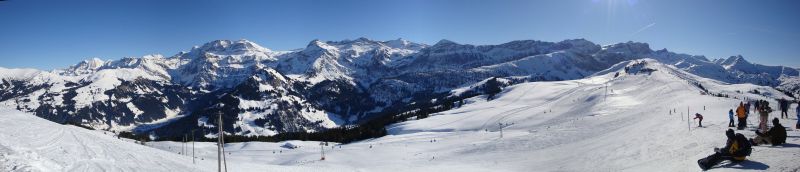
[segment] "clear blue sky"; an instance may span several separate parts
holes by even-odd
[[[784,65],[800,67],[800,1],[700,0],[647,1],[643,0],[554,0],[532,1],[472,0],[426,0],[392,1],[377,0],[347,1],[320,0],[316,1],[229,1],[213,0],[183,1],[178,0],[90,1],[83,0],[67,1],[9,0],[0,2],[0,67],[51,69],[65,67],[91,57],[109,59],[158,53],[168,56],[215,39],[248,39],[274,50],[287,50],[305,47],[312,39],[331,40],[354,39],[360,37],[382,40],[402,38],[431,45],[441,39],[470,44],[495,44],[524,39],[551,41],[578,38],[584,38],[599,44],[609,44],[628,41],[648,42],[653,49],[666,48],[671,51],[706,56],[711,59],[740,54],[754,62],[771,65]]]

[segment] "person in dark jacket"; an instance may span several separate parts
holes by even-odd
[[[729,123],[728,127],[735,127],[734,120],[734,114],[733,109],[730,109],[728,114],[729,116]]]
[[[698,127],[702,127],[702,123],[703,117],[701,114],[697,113],[695,115],[696,117],[692,119],[698,119]]]
[[[771,144],[774,146],[780,145],[784,143],[785,143],[787,136],[786,130],[785,129],[780,123],[778,118],[774,118],[772,121],[773,125],[774,126],[767,131],[768,132],[763,133],[756,131],[757,136],[755,137],[753,141],[751,141],[753,145],[764,144]]]
[[[751,146],[749,141],[740,133],[735,133],[733,129],[728,129],[726,132],[727,139],[726,146],[720,149],[715,148],[715,153],[705,158],[698,160],[698,164],[703,170],[707,170],[723,161],[727,160],[736,163],[746,160],[746,156],[749,156],[751,152]]]
[[[785,99],[781,98],[779,101],[780,108],[781,114],[781,119],[789,118],[788,117],[789,101]],[[785,115],[785,118],[784,117]]]

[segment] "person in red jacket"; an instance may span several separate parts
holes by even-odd
[[[702,123],[703,117],[701,114],[697,113],[695,115],[696,117],[692,119],[698,119],[699,122],[697,123],[699,124],[698,127],[702,127]]]

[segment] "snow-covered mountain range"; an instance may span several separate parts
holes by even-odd
[[[223,128],[228,134],[245,135],[272,135],[284,132],[307,132],[362,122],[386,110],[401,107],[420,101],[429,101],[439,94],[449,94],[453,91],[484,82],[489,78],[512,78],[529,82],[580,79],[607,69],[618,63],[629,60],[649,58],[698,76],[729,83],[747,83],[778,88],[793,93],[800,92],[800,79],[798,69],[780,66],[768,66],[750,63],[740,56],[711,60],[701,56],[681,54],[663,50],[652,50],[647,43],[628,42],[609,45],[600,45],[581,39],[550,42],[529,40],[515,41],[497,45],[469,45],[443,40],[433,45],[418,44],[402,39],[383,41],[360,38],[355,40],[333,41],[312,40],[305,48],[289,51],[274,51],[247,40],[216,40],[172,56],[152,55],[136,58],[129,57],[110,61],[90,59],[64,69],[50,71],[0,68],[0,101],[3,105],[34,113],[38,116],[55,122],[85,125],[97,129],[149,133],[153,136],[178,136],[199,128],[211,136],[217,125],[217,114],[223,114]]]

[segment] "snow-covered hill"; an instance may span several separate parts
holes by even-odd
[[[57,124],[19,111],[3,108],[0,112],[0,155],[0,171],[201,171],[201,169],[191,165],[191,161],[187,164],[185,158],[179,155],[136,144],[131,141],[118,139],[112,135],[107,135],[100,131],[92,131],[73,126]]]
[[[289,141],[276,143],[254,142],[226,144],[228,167],[231,171],[498,171],[700,171],[695,161],[712,153],[713,148],[724,146],[727,124],[727,111],[746,98],[750,100],[763,99],[772,101],[776,98],[787,98],[784,94],[774,88],[749,84],[731,84],[701,77],[654,59],[644,59],[620,62],[582,79],[559,81],[527,82],[507,87],[489,102],[484,95],[467,99],[465,105],[421,119],[408,121],[388,126],[388,136],[346,144],[332,144],[325,147],[325,161],[320,160],[320,143],[311,141]],[[0,167],[7,169],[15,168],[50,171],[164,171],[216,171],[216,149],[214,143],[196,143],[199,165],[191,165],[191,158],[178,154],[184,152],[180,142],[151,142],[147,145],[160,150],[147,148],[94,131],[54,124],[14,110],[2,110],[0,114]],[[757,146],[747,161],[737,164],[724,164],[710,171],[733,171],[748,170],[771,171],[800,171],[795,161],[800,143],[800,131],[789,128],[787,143],[782,146]],[[288,80],[265,70],[262,76],[247,82],[258,83],[260,96],[269,96],[291,92],[275,88]],[[702,128],[687,114],[702,113],[705,117]],[[755,120],[752,116],[747,130],[738,131],[752,138]],[[785,126],[790,126],[798,120],[793,117],[780,122]],[[707,93],[726,94],[731,98],[717,97]],[[56,129],[53,133],[38,131]],[[757,89],[760,94],[747,93]],[[467,90],[471,86],[466,86],[458,90]],[[66,137],[74,134],[77,138]]]
[[[343,145],[335,144],[325,147],[326,160],[320,161],[320,142],[291,141],[276,143],[249,142],[228,144],[229,159],[279,165],[285,167],[323,169],[327,171],[701,171],[695,161],[711,154],[714,147],[721,147],[725,144],[727,125],[727,111],[737,105],[743,98],[772,100],[786,96],[773,88],[748,84],[730,84],[703,78],[652,59],[623,62],[585,79],[562,81],[524,83],[505,88],[495,99],[487,102],[486,97],[469,98],[466,105],[422,119],[409,121],[389,126],[390,135]],[[757,146],[747,161],[737,164],[723,164],[709,171],[800,171],[795,162],[800,134],[798,130],[788,129],[788,143],[781,146]],[[153,143],[157,148],[177,152],[178,143],[170,142]],[[703,127],[697,127],[697,122],[686,114],[700,113],[704,115]],[[749,129],[740,131],[748,137],[753,137],[755,118],[751,116]],[[205,143],[202,156],[208,158],[213,157],[213,146]],[[729,94],[731,98],[716,97],[705,93],[704,88],[713,93]],[[786,127],[798,120],[793,118],[780,122]],[[758,96],[745,91],[759,89],[763,94]],[[292,149],[285,147],[287,143],[298,146]],[[503,124],[502,137],[499,124]]]
[[[285,132],[307,132],[345,125],[361,123],[391,109],[400,109],[412,102],[428,101],[436,96],[467,86],[474,85],[491,78],[517,78],[522,81],[555,81],[581,79],[608,68],[622,61],[651,58],[698,76],[728,83],[748,83],[779,88],[789,92],[800,92],[798,71],[791,68],[752,64],[740,56],[711,61],[702,56],[685,55],[662,50],[653,51],[646,43],[629,42],[602,46],[583,39],[549,42],[529,40],[514,41],[497,45],[470,45],[444,40],[430,46],[401,39],[385,41],[361,38],[354,40],[332,41],[313,40],[304,48],[291,51],[274,51],[247,40],[216,40],[169,57],[150,55],[139,58],[129,57],[109,61],[90,59],[64,69],[49,71],[0,68],[0,102],[7,106],[16,108],[59,123],[76,123],[98,129],[117,131],[131,131],[165,137],[177,136],[196,129],[208,129],[213,132],[215,115],[223,111],[225,122],[222,126],[227,133],[242,135],[272,135]]]

